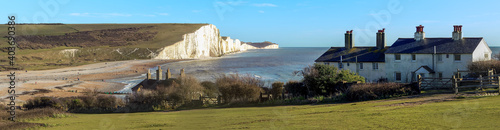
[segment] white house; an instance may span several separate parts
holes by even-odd
[[[386,78],[391,82],[410,82],[416,78],[416,75],[421,75],[425,77],[451,77],[458,69],[463,70],[467,70],[467,65],[471,62],[485,60],[490,60],[492,52],[482,37],[472,37],[462,38],[462,32],[461,25],[455,25],[451,38],[426,38],[423,29],[421,25],[417,27],[414,38],[400,38],[393,43],[390,47],[385,47],[385,37],[384,30],[380,30],[377,34],[377,47],[354,47],[354,43],[352,37],[352,30],[346,33],[346,47],[332,47],[315,61],[318,63],[330,64],[343,69],[348,69],[365,77],[367,82],[373,82],[382,78]]]
[[[353,35],[352,30],[345,33],[345,47],[332,47],[314,62],[333,65],[341,69],[346,69],[355,72],[364,77],[366,82],[375,82],[380,79],[386,77],[385,72],[385,57],[384,53],[387,49],[385,39],[385,29],[378,31],[377,36],[377,46],[371,47],[354,47],[354,39]]]
[[[491,60],[491,54],[492,52],[487,44],[482,37],[468,37],[462,38],[462,32],[461,25],[455,25],[452,33],[452,37],[444,38],[426,38],[423,30],[423,26],[417,26],[417,30],[414,38],[400,38],[394,42],[392,46],[385,52],[386,74],[389,81],[394,82],[410,82],[416,79],[416,75],[421,75],[425,77],[434,77],[439,78],[446,77],[448,78],[453,76],[457,69],[463,70],[467,70],[467,66],[470,62],[485,60]]]

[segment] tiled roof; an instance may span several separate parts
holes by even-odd
[[[356,62],[356,56],[358,62],[385,62],[385,55],[384,53],[388,47],[384,49],[380,50],[376,47],[355,47],[349,50],[348,50],[344,47],[331,47],[331,48],[318,58],[315,62],[340,62],[341,57],[342,55],[342,61],[345,62]]]
[[[440,53],[463,54],[468,54],[472,53],[478,45],[484,38],[480,37],[478,38],[464,38],[461,40],[455,41],[451,38],[426,38],[420,41],[417,41],[412,38],[400,38],[395,42],[393,44],[385,53],[407,53],[426,54],[430,54],[434,53],[434,46],[436,46],[436,53]]]

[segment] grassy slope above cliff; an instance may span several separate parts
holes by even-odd
[[[72,66],[92,63],[106,61],[122,60],[141,59],[148,59],[151,51],[155,51],[156,49],[170,45],[182,40],[183,34],[191,33],[195,31],[206,24],[65,24],[63,25],[16,25],[16,33],[18,40],[18,45],[20,48],[16,54],[17,69],[28,69],[32,70],[58,68],[62,66]],[[0,34],[2,34],[0,48],[5,55],[0,55],[0,70],[6,70],[8,62],[6,48],[8,46],[6,37],[7,31],[7,25],[0,25]],[[69,53],[60,53],[66,49],[78,49],[77,53],[67,52]]]

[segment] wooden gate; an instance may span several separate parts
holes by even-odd
[[[417,76],[420,90],[425,90],[442,89],[449,89],[451,90],[453,88],[452,83],[453,78],[438,78],[426,77],[422,77],[419,75]]]

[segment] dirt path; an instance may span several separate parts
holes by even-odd
[[[104,92],[116,91],[122,89],[125,84],[105,81],[108,79],[112,79],[128,77],[134,77],[146,73],[148,68],[150,68],[167,63],[180,61],[182,60],[130,60],[126,61],[106,62],[58,69],[34,71],[14,71],[16,76],[16,94],[23,94],[18,96],[19,101],[23,101],[36,96],[47,96],[64,97],[81,95],[84,90],[89,89],[97,89]],[[10,72],[6,71],[4,72],[0,72],[0,75],[4,75],[0,79],[0,97],[4,98],[8,96],[7,92],[9,85],[9,80],[7,76]]]

